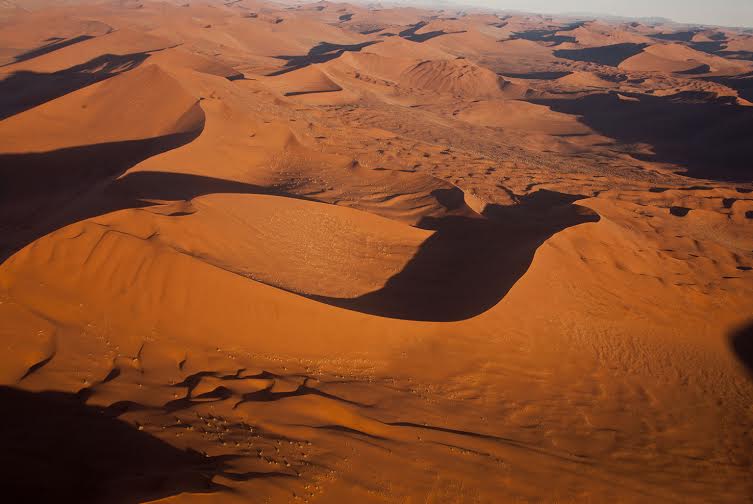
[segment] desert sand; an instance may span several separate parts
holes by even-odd
[[[750,31],[481,11],[244,0],[1,0],[0,19],[0,456],[6,502],[322,503],[693,502],[739,503],[753,500],[753,36]]]

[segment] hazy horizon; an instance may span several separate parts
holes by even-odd
[[[679,23],[712,25],[736,27],[753,27],[753,0],[718,0],[712,3],[705,0],[688,0],[682,3],[666,0],[633,0],[629,2],[622,0],[451,0],[447,3],[507,10],[517,10],[527,12],[549,14],[593,14],[636,18],[657,17],[667,18]],[[394,3],[429,5],[435,3],[430,0],[398,0]],[[435,2],[441,4],[446,2]]]

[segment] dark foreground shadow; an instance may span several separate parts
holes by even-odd
[[[748,372],[752,380],[753,378],[753,323],[751,323],[730,335],[730,344],[732,351]]]
[[[554,111],[578,115],[581,122],[602,134],[625,144],[645,143],[653,147],[654,155],[648,156],[648,160],[679,165],[687,170],[683,175],[714,180],[747,182],[753,180],[753,144],[750,133],[753,129],[753,109],[736,104],[733,97],[717,97],[713,93],[693,92],[682,92],[671,96],[661,97],[640,94],[630,94],[636,101],[621,100],[615,93],[590,95],[579,99],[539,100],[534,102],[550,106]]]
[[[74,394],[58,392],[31,392],[0,386],[0,437],[3,446],[0,452],[0,468],[3,478],[3,498],[5,502],[22,503],[60,502],[81,503],[105,502],[112,503],[136,503],[163,498],[185,492],[202,493],[215,492],[225,488],[211,481],[219,475],[246,480],[268,476],[262,473],[240,474],[227,472],[227,458],[207,457],[192,450],[182,451],[114,417],[102,408],[86,405]]]
[[[499,302],[528,269],[539,246],[552,235],[571,226],[600,220],[598,215],[589,209],[572,204],[583,197],[542,190],[521,198],[517,205],[509,207],[491,206],[484,213],[485,219],[463,217],[427,218],[420,222],[419,227],[437,230],[424,244],[403,270],[388,280],[384,287],[374,292],[352,299],[341,299],[313,296],[317,300],[356,311],[393,318],[426,321],[458,321],[481,314]]]

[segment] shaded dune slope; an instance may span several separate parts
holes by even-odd
[[[750,160],[753,155],[753,146],[747,133],[753,125],[753,111],[749,108],[730,103],[730,99],[710,97],[702,93],[684,92],[664,97],[634,95],[635,100],[622,100],[615,94],[595,94],[575,100],[556,100],[538,101],[551,107],[554,111],[578,115],[584,124],[605,135],[617,139],[626,144],[643,142],[652,146],[654,154],[649,157],[657,161],[682,165],[688,176],[721,180],[752,181],[753,177],[750,167]]]
[[[149,53],[136,53],[124,55],[106,55],[98,56],[88,62],[76,65],[64,70],[48,73],[41,73],[30,71],[18,71],[11,74],[0,82],[0,119],[6,118],[87,86],[114,76],[120,73],[137,67],[148,58]]]
[[[487,206],[484,212],[486,219],[471,219],[463,217],[429,218],[418,225],[433,230],[434,234],[422,243],[416,254],[401,271],[390,279],[383,288],[354,299],[329,299],[318,295],[313,298],[339,306],[376,315],[412,320],[437,321],[456,321],[479,315],[499,302],[527,270],[538,247],[552,235],[571,226],[600,220],[598,215],[589,209],[572,204],[583,197],[548,191],[539,191],[523,198],[515,205],[509,207]]]
[[[145,159],[188,143],[198,137],[204,126],[204,114],[196,100],[182,90],[177,82],[158,67],[151,66],[100,85],[89,87],[2,122],[0,128],[3,132],[3,150],[0,177],[4,190],[2,201],[3,257],[57,227],[116,208],[121,203],[101,199],[101,191],[121,174]],[[34,128],[40,135],[22,140],[26,128]],[[76,127],[68,127],[66,121],[71,121]]]
[[[733,332],[730,336],[730,345],[734,353],[741,363],[746,369],[753,379],[753,324],[749,324]]]

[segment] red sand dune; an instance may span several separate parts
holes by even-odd
[[[3,494],[9,502],[730,502],[750,501],[753,433],[753,141],[751,37],[746,31],[500,13],[321,2],[283,5],[262,1],[0,0],[0,388]]]

